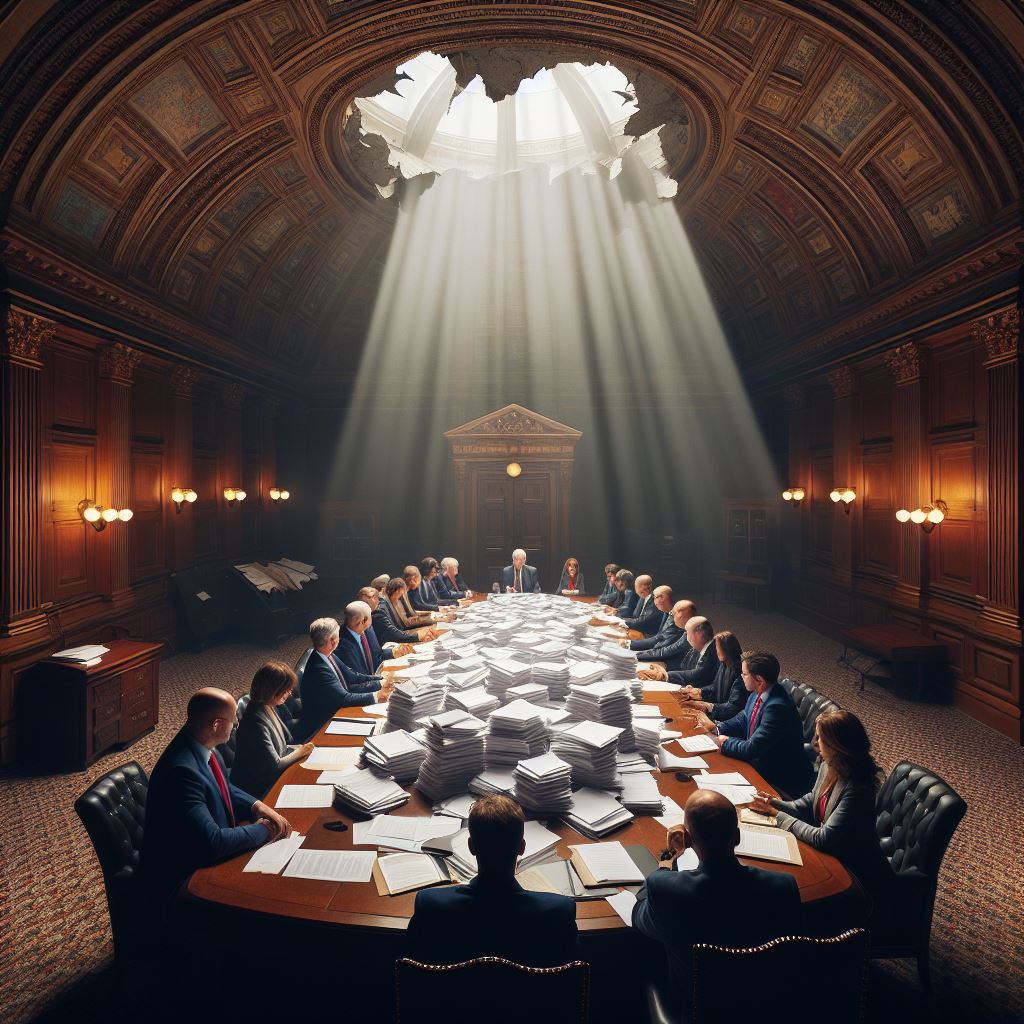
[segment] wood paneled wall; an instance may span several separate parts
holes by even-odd
[[[18,681],[25,668],[56,650],[76,644],[128,636],[178,644],[177,615],[169,578],[173,571],[199,563],[302,554],[281,548],[291,508],[301,500],[302,485],[278,466],[278,435],[285,403],[223,377],[148,355],[129,345],[109,342],[12,308],[3,313],[3,564],[0,627],[0,763],[9,763],[17,754]],[[100,533],[82,521],[77,507],[82,498],[135,511],[130,523],[114,522]],[[194,487],[200,498],[177,515],[169,493],[174,485]],[[266,494],[274,483],[291,488],[296,497],[283,508],[271,502]],[[248,495],[241,507],[229,507],[222,492],[229,485],[244,487]]]
[[[791,614],[834,635],[848,625],[899,622],[953,645],[954,701],[974,716],[1020,741],[1021,713],[1020,324],[1016,308],[992,316],[943,331],[790,387],[785,394],[790,413],[789,484],[803,484],[808,494],[802,508],[784,513],[783,539],[788,576],[785,600]],[[915,524],[899,524],[894,515],[899,508],[911,510],[940,499],[949,507],[945,520],[928,535]],[[827,496],[834,485],[852,485],[858,493],[849,516]]]

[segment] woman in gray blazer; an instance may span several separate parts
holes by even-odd
[[[876,828],[875,800],[880,770],[870,751],[870,741],[860,720],[848,710],[834,710],[822,714],[816,721],[815,742],[821,758],[817,779],[811,792],[794,801],[783,801],[762,792],[752,806],[755,811],[775,816],[777,825],[793,833],[799,840],[836,857],[871,891],[891,877],[892,870],[880,846]]]
[[[309,755],[313,749],[313,742],[293,746],[287,728],[274,709],[285,702],[297,683],[296,674],[287,664],[269,661],[256,671],[250,687],[250,701],[237,730],[235,760],[230,773],[231,782],[245,791],[262,796],[271,788],[284,769]]]

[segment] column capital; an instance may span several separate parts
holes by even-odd
[[[232,409],[240,409],[243,403],[246,392],[245,386],[237,382],[230,382],[223,388],[223,402],[226,407]]]
[[[832,390],[835,399],[852,397],[856,389],[857,377],[853,369],[848,365],[842,365],[826,375]]]
[[[922,367],[921,348],[916,342],[907,342],[885,354],[885,360],[888,367],[895,378],[897,386],[903,386],[919,382],[923,375]]]
[[[3,326],[3,355],[6,360],[29,369],[41,370],[43,364],[41,358],[42,350],[52,342],[57,328],[54,322],[10,308],[7,308]]]
[[[1020,312],[1017,306],[994,314],[971,324],[972,335],[978,343],[984,345],[986,352],[985,367],[991,369],[1013,361],[1020,355]]]
[[[101,349],[99,368],[101,377],[109,379],[116,383],[126,386],[131,386],[135,370],[142,358],[141,352],[119,342]]]
[[[174,368],[171,373],[170,378],[171,389],[175,397],[187,399],[191,398],[193,388],[200,378],[200,374],[193,367],[181,365]]]

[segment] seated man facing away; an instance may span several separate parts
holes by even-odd
[[[339,708],[365,705],[388,700],[393,683],[383,683],[378,675],[350,668],[335,653],[340,641],[340,625],[334,618],[319,618],[310,625],[310,639],[314,649],[306,664],[301,685],[302,713],[295,730],[296,738],[307,739],[329,720]]]
[[[463,577],[459,572],[459,561],[450,555],[441,559],[441,571],[434,580],[435,586],[439,594],[445,597],[460,600],[472,598],[473,593],[468,587]]]
[[[502,588],[505,593],[540,593],[541,590],[536,568],[525,564],[527,556],[525,549],[515,549],[512,554],[512,565],[502,568]]]
[[[421,627],[406,631],[398,625],[390,602],[377,591],[374,586],[361,588],[357,595],[358,599],[365,602],[371,609],[373,631],[379,644],[393,643],[398,645],[390,651],[392,657],[399,657],[411,650],[411,645],[423,641],[434,640],[440,633],[432,627]]]
[[[407,956],[424,963],[454,964],[480,956],[499,956],[530,967],[549,967],[571,962],[576,958],[577,933],[574,901],[558,894],[525,892],[514,877],[516,862],[525,849],[523,811],[517,802],[503,795],[487,795],[476,800],[469,813],[470,849],[477,859],[479,873],[469,884],[420,890],[416,896],[415,909],[407,930]]]
[[[687,639],[685,627],[687,622],[695,616],[696,609],[692,601],[685,599],[676,602],[672,607],[671,622],[656,637],[624,642],[633,650],[637,651],[638,675],[642,678],[661,679],[665,678],[665,672],[659,667],[645,663],[652,662],[664,662],[669,671],[681,667],[694,652]]]
[[[711,732],[722,753],[751,763],[769,783],[791,799],[802,796],[809,791],[814,783],[814,773],[804,751],[802,725],[799,713],[789,693],[778,682],[780,667],[775,655],[762,651],[745,651],[742,656],[742,678],[749,695],[744,709],[732,718],[716,725],[703,712],[697,721],[706,731]]]
[[[644,678],[665,680],[678,685],[701,687],[713,681],[718,667],[718,658],[714,643],[714,631],[709,621],[704,616],[693,616],[685,623],[685,632],[688,648],[676,668],[667,670],[655,664],[644,670]]]
[[[685,801],[685,824],[672,827],[667,836],[672,857],[646,879],[633,910],[633,927],[651,939],[664,944],[680,1000],[687,1000],[692,987],[691,950],[696,942],[743,948],[755,946],[779,937],[801,933],[801,910],[798,885],[790,874],[741,865],[734,852],[740,838],[736,810],[724,796],[716,792],[698,790]],[[674,870],[678,855],[692,847],[700,863],[694,870]],[[723,992],[723,1005],[727,1004],[727,994]]]
[[[616,588],[614,584],[615,577],[621,567],[614,563],[609,563],[604,567],[604,571],[606,578],[606,585],[597,599],[597,603],[617,608],[621,603],[621,594]]]
[[[228,739],[237,720],[235,698],[221,688],[203,687],[188,701],[186,722],[161,755],[149,779],[141,860],[141,876],[147,890],[156,901],[168,900],[195,869],[206,867],[290,834],[291,827],[287,820],[272,808],[227,781],[227,771],[216,747]]]
[[[657,634],[663,625],[665,615],[657,607],[653,593],[653,578],[646,574],[635,577],[634,585],[636,601],[631,615],[624,613],[624,609],[620,607],[618,613],[627,628],[641,632],[646,636]]]

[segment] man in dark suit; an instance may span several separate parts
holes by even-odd
[[[794,878],[786,873],[745,866],[736,859],[735,848],[740,838],[735,808],[723,795],[710,791],[697,791],[685,802],[685,824],[673,827],[667,836],[671,857],[646,879],[633,910],[633,925],[638,931],[665,946],[680,1000],[687,1000],[692,986],[691,953],[693,944],[703,942],[733,947],[749,947],[802,931],[799,889]],[[677,858],[686,848],[693,848],[700,865],[694,870],[675,870]]]
[[[464,579],[459,572],[459,565],[458,560],[451,556],[447,556],[441,559],[441,571],[434,580],[435,588],[441,596],[458,600],[471,598],[474,594],[468,587]]]
[[[441,594],[436,584],[439,573],[438,568],[439,564],[436,558],[426,557],[420,562],[420,582],[416,588],[409,587],[409,595],[413,608],[420,611],[438,611],[443,606],[458,606],[458,600]]]
[[[409,630],[402,628],[395,620],[392,607],[386,597],[382,598],[379,591],[372,586],[361,589],[356,596],[371,607],[372,629],[380,646],[390,642],[399,645],[402,649],[401,653],[394,653],[396,657],[408,651],[410,645],[435,639],[440,633],[432,627],[420,627]]]
[[[361,706],[386,701],[391,691],[392,683],[382,683],[380,676],[361,670],[353,669],[338,658],[335,653],[340,641],[340,625],[333,618],[319,618],[310,625],[310,637],[314,650],[308,659],[301,684],[302,714],[294,730],[296,738],[307,739],[321,727],[340,707]]]
[[[360,599],[346,606],[344,614],[344,626],[341,631],[336,656],[345,665],[355,672],[373,675],[377,673],[382,663],[391,655],[391,651],[384,651],[377,641],[372,628],[372,613],[369,605]]]
[[[502,568],[502,585],[505,593],[540,593],[541,591],[536,568],[525,564],[527,555],[524,549],[516,549],[512,555],[512,565]]]
[[[621,600],[617,607],[616,615],[623,618],[631,617],[637,601],[637,595],[633,588],[634,584],[634,575],[630,570],[621,569],[616,573],[614,584],[617,591],[621,596]]]
[[[657,634],[663,626],[665,617],[663,612],[658,609],[653,593],[653,581],[651,576],[646,574],[636,577],[634,584],[636,601],[631,615],[624,614],[623,607],[618,610],[619,616],[624,619],[624,625],[629,629],[638,631],[648,636]]]
[[[751,763],[770,784],[792,799],[802,796],[811,789],[814,782],[814,773],[804,751],[802,725],[799,713],[789,693],[778,682],[780,667],[775,655],[762,651],[743,652],[742,673],[744,685],[749,694],[744,710],[732,718],[716,725],[702,713],[698,721],[701,726],[711,733],[723,754]]]
[[[673,591],[668,585],[662,585],[654,589],[652,599],[653,611],[648,615],[649,623],[644,630],[645,636],[638,640],[621,640],[620,644],[628,649],[640,652],[659,646],[664,646],[671,641],[678,639],[678,629],[673,622],[672,610],[674,603]]]
[[[422,962],[446,964],[465,961],[480,956],[499,956],[527,966],[546,967],[564,964],[576,959],[577,933],[574,902],[566,897],[548,893],[534,893],[523,890],[514,876],[517,857],[525,851],[523,811],[517,802],[504,795],[489,795],[476,800],[469,813],[470,851],[476,856],[479,874],[468,884],[450,887],[423,889],[417,893],[414,913],[407,930],[407,955]]]
[[[642,678],[664,678],[661,672],[646,662],[664,662],[668,669],[672,670],[682,667],[692,650],[686,636],[685,625],[695,614],[696,610],[693,601],[683,599],[673,604],[671,614],[672,622],[655,637],[637,641],[626,641],[631,649],[637,651],[638,675]]]
[[[621,605],[621,593],[615,588],[615,577],[621,567],[614,563],[608,563],[604,568],[606,579],[606,584],[598,598],[597,603],[601,605],[617,608]]]
[[[644,678],[663,680],[679,685],[703,686],[711,682],[715,677],[719,664],[714,639],[714,631],[709,621],[704,616],[693,616],[685,623],[685,632],[688,649],[682,656],[676,668],[666,670],[657,664],[644,668]]]
[[[148,788],[140,871],[147,890],[157,902],[168,900],[195,869],[211,865],[290,834],[291,827],[287,820],[272,808],[227,781],[227,771],[216,747],[228,739],[237,720],[235,699],[223,689],[202,688],[189,699],[186,722],[162,754],[152,772]]]

